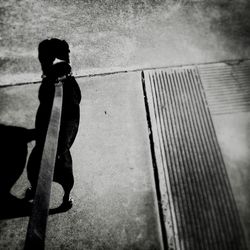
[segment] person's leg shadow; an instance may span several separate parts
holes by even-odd
[[[19,199],[11,194],[10,191],[12,187],[16,182],[22,174],[25,167],[27,156],[28,150],[27,143],[35,139],[35,129],[28,129],[20,127],[10,126],[0,124],[0,186],[0,197],[1,201],[0,206],[0,219],[14,218],[19,217],[26,216],[30,215],[31,209],[32,204],[24,200]]]

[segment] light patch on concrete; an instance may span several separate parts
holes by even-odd
[[[221,1],[170,1],[166,0],[156,1],[151,0],[121,1],[91,1],[87,0],[81,1],[41,1],[14,0],[2,3],[1,19],[3,26],[1,31],[0,84],[12,83],[15,74],[15,82],[20,82],[20,73],[24,73],[40,75],[40,67],[37,58],[37,47],[39,42],[44,39],[54,37],[65,39],[69,42],[72,53],[72,62],[73,68],[77,74],[83,71],[98,70],[116,67],[125,68],[133,67],[135,68],[169,66],[185,64],[209,62],[250,57],[249,40],[248,30],[250,25],[248,16],[250,7],[249,2],[245,0]],[[35,81],[30,74],[28,81]],[[7,76],[12,76],[9,80]]]
[[[229,177],[233,192],[238,208],[240,215],[245,231],[248,244],[250,244],[250,209],[249,211],[250,203],[250,154],[250,112],[237,113],[226,115],[217,115],[213,117],[214,122],[218,138],[226,165]]]
[[[59,215],[51,216],[49,221],[48,242],[48,249],[61,246],[67,247],[74,246],[79,249],[161,249],[161,240],[157,206],[154,188],[154,182],[147,131],[146,118],[142,94],[140,74],[133,73],[87,79],[79,81],[83,97],[81,107],[81,121],[79,133],[72,149],[74,162],[75,184],[73,194],[76,204],[64,219]],[[75,235],[68,233],[71,229]]]

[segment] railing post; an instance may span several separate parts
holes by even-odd
[[[55,86],[55,91],[52,109],[46,137],[44,147],[39,174],[35,196],[33,203],[33,207],[29,221],[26,238],[24,249],[27,250],[35,249],[38,250],[43,250],[45,247],[45,241],[47,220],[49,211],[50,196],[56,158],[58,144],[58,140],[60,127],[62,106],[63,92],[62,82],[60,78],[58,83]]]

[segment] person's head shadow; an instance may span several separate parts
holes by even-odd
[[[35,129],[28,129],[21,127],[11,126],[0,124],[0,177],[0,196],[1,200],[0,211],[0,219],[7,218],[13,218],[27,215],[29,214],[31,205],[28,203],[11,195],[10,191],[13,186],[22,174],[25,167],[27,157],[28,149],[27,143],[35,139]]]

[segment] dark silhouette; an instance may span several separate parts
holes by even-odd
[[[66,41],[53,38],[54,39],[45,40],[40,43],[38,49],[38,56],[43,73],[42,77],[43,79],[39,91],[39,98],[40,104],[36,116],[35,128],[36,130],[36,144],[30,156],[27,166],[27,172],[31,187],[26,192],[26,199],[33,199],[37,182],[40,164],[51,111],[55,89],[55,83],[58,82],[58,77],[66,76],[66,78],[63,82],[63,100],[61,122],[59,137],[57,154],[54,175],[54,181],[62,185],[64,192],[63,202],[60,208],[70,208],[72,205],[72,200],[70,197],[70,193],[74,183],[72,164],[72,159],[70,149],[75,139],[78,129],[80,117],[80,109],[79,105],[81,100],[81,94],[80,89],[75,79],[71,73],[71,67],[69,64],[69,47]]]
[[[10,218],[22,216],[27,215],[30,211],[30,204],[10,194],[10,190],[22,174],[25,167],[28,150],[27,147],[27,143],[34,139],[35,135],[34,130],[30,130],[22,127],[10,126],[0,124],[0,147],[1,157],[0,180],[0,196],[2,201],[0,208],[0,218]]]

